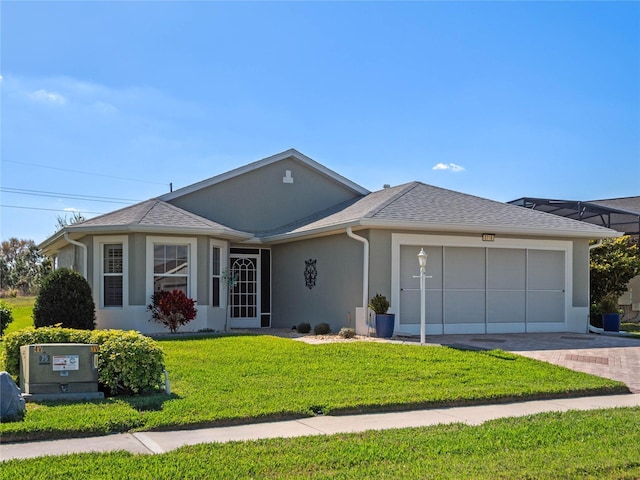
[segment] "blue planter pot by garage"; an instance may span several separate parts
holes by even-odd
[[[616,313],[602,313],[603,331],[618,332],[620,331],[620,314]]]
[[[376,314],[376,318],[375,322],[376,328],[376,334],[378,338],[391,338],[393,334],[394,325],[395,321],[395,314]]]

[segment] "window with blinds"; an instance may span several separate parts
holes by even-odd
[[[220,299],[221,295],[220,291],[221,285],[221,247],[212,246],[212,301],[211,305],[214,307],[220,307]]]
[[[105,244],[103,247],[103,305],[106,307],[123,306],[123,244]]]

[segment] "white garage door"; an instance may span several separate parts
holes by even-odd
[[[512,333],[540,331],[565,331],[565,250],[556,250],[452,246],[426,246],[424,251],[429,254],[428,261],[425,293],[427,334],[435,335],[446,333]],[[419,332],[420,314],[420,294],[417,263],[417,253],[421,247],[400,245],[400,304],[398,309],[399,331],[414,334]]]

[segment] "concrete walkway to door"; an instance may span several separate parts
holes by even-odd
[[[500,349],[565,367],[570,369],[624,382],[633,393],[640,393],[640,339],[625,337],[591,334],[561,333],[530,333],[524,334],[451,335],[430,336],[426,339],[428,343],[471,349]]]

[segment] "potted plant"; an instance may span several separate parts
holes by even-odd
[[[603,298],[598,305],[602,315],[602,322],[603,330],[606,331],[619,332],[620,328],[620,309],[616,297],[610,295]]]
[[[619,331],[620,321],[620,311],[617,300],[628,288],[628,283],[631,279],[640,274],[640,256],[637,245],[633,242],[629,236],[623,236],[612,240],[605,240],[590,252],[590,292],[593,312],[601,314],[605,331]],[[605,317],[608,321],[605,325]]]
[[[389,314],[387,313],[390,306],[389,302],[385,296],[378,293],[373,297],[372,297],[369,304],[369,308],[374,311],[375,315],[376,335],[380,338],[392,338],[395,320],[395,314]]]

